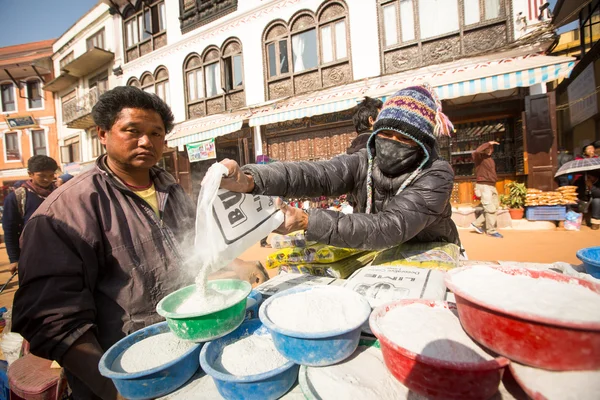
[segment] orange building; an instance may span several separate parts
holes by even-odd
[[[1,189],[0,198],[2,202],[9,189],[16,181],[28,178],[27,169],[27,160],[34,155],[47,155],[58,161],[58,146],[54,99],[52,92],[44,91],[44,84],[53,79],[52,59],[51,61],[53,39],[0,48],[0,183]]]

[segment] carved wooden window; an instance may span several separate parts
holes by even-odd
[[[202,55],[195,53],[189,54],[184,63],[184,72],[186,92],[187,114],[189,119],[210,115],[245,106],[244,82],[242,48],[238,39],[232,38],[225,41],[221,48],[214,46],[205,49]]]
[[[162,99],[165,103],[170,104],[169,79],[168,70],[164,67],[159,67],[155,73],[155,92],[158,97]]]
[[[271,99],[302,93],[348,82],[352,80],[349,58],[348,21],[346,5],[340,1],[325,1],[315,15],[308,11],[302,11],[297,14],[287,23],[283,21],[276,21],[267,27],[263,38],[265,66],[268,85],[267,95]]]
[[[128,82],[127,81],[127,86],[131,86],[139,88],[141,87],[140,83],[138,79],[134,77],[135,78],[130,78]]]
[[[86,40],[86,46],[88,51],[93,48],[96,48],[105,49],[105,30],[103,27],[102,29],[94,34]]]
[[[164,0],[138,0],[136,7],[131,5],[124,10],[124,17],[123,26],[126,62],[128,62],[145,55],[157,49],[166,45],[166,10]]]
[[[502,12],[501,5],[501,0],[464,0],[464,23],[466,26],[476,24],[486,20],[491,20],[500,17]]]
[[[179,0],[180,8],[180,25],[182,33],[187,33],[199,27],[212,22],[228,14],[236,11],[237,9],[238,0]]]
[[[141,84],[141,89],[146,92],[151,93],[155,93],[154,86],[154,79],[153,75],[147,72],[142,75],[142,76],[140,80]]]

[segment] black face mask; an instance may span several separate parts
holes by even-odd
[[[385,175],[398,175],[412,168],[417,166],[423,155],[422,149],[418,146],[411,146],[397,141],[376,136],[375,139],[376,161],[379,168]]]

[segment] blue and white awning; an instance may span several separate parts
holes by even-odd
[[[360,98],[354,97],[335,101],[328,103],[324,103],[297,109],[278,112],[261,116],[251,117],[249,120],[249,126],[255,126],[271,124],[284,121],[308,117],[342,111],[349,109],[355,106]]]
[[[239,118],[235,122],[223,123],[223,121],[218,121],[216,124],[202,123],[189,126],[183,126],[179,129],[173,132],[169,138],[167,138],[167,143],[169,147],[178,147],[182,152],[186,144],[200,141],[221,136],[235,132],[241,129],[243,122],[243,118]]]

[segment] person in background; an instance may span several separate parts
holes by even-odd
[[[59,186],[63,185],[64,184],[73,178],[74,176],[67,173],[61,175],[57,178],[56,185]]]
[[[28,174],[31,179],[24,181],[19,181],[20,185],[5,198],[3,211],[2,222],[4,233],[7,252],[11,263],[9,269],[11,273],[16,273],[21,253],[19,242],[20,237],[25,225],[44,200],[50,195],[55,188],[54,182],[55,178],[55,174],[58,166],[55,160],[49,157],[42,155],[37,155],[32,157],[28,161]]]
[[[595,151],[595,155],[598,157],[600,157],[600,140],[599,140],[595,142],[594,143]]]
[[[373,127],[378,115],[384,105],[381,100],[368,97],[364,97],[366,98],[356,106],[352,119],[356,131],[358,135],[351,143],[347,150],[347,154],[352,154],[366,148],[367,142],[372,132]]]
[[[166,134],[172,129],[174,117],[168,106],[157,96],[133,87],[116,87],[104,93],[91,111],[99,138],[107,153],[97,159],[94,167],[80,174],[54,192],[27,224],[22,237],[23,252],[19,265],[20,286],[15,295],[13,311],[13,329],[27,340],[34,355],[59,362],[64,368],[75,399],[116,399],[118,393],[112,381],[99,373],[98,363],[104,351],[126,335],[164,319],[155,312],[158,302],[173,291],[192,283],[197,272],[192,258],[188,257],[194,246],[195,207],[192,201],[169,173],[156,166],[163,153]],[[256,265],[236,260],[233,267],[240,279],[252,280]]]
[[[573,155],[568,152],[564,147],[561,147],[558,152],[557,161],[557,169],[559,169],[565,164],[573,160]],[[559,186],[560,187],[569,185],[569,179],[568,175],[562,175],[558,177],[557,176],[556,180]]]
[[[441,104],[430,89],[424,86],[413,86],[400,90],[387,100],[378,117],[366,147],[353,154],[344,154],[327,161],[301,162],[278,162],[265,165],[246,165],[242,168],[233,160],[221,161],[229,170],[228,177],[222,180],[221,188],[237,192],[289,197],[340,196],[350,192],[356,206],[355,214],[346,214],[332,210],[312,209],[307,212],[289,206],[278,201],[285,218],[277,232],[284,234],[304,229],[307,240],[339,247],[373,250],[386,249],[407,242],[445,242],[460,245],[458,231],[451,217],[450,197],[453,189],[454,173],[448,162],[441,160],[435,150],[438,135],[449,135],[453,128],[449,120],[441,111]]]
[[[475,165],[476,182],[475,189],[475,195],[481,199],[481,203],[483,207],[483,213],[471,225],[474,230],[480,234],[486,233],[490,236],[496,238],[504,238],[497,230],[497,224],[496,215],[499,208],[499,198],[497,190],[495,186],[497,178],[495,163],[491,156],[494,150],[493,145],[499,145],[499,142],[491,141],[480,145],[472,154]]]
[[[595,154],[596,149],[595,144],[591,142],[587,142],[582,148],[582,153],[576,157],[576,159],[595,158],[599,157]]]
[[[600,171],[590,171],[585,174],[585,177],[583,177],[577,181],[577,191],[579,200],[580,200],[590,205],[588,209],[590,219],[589,224],[592,230],[600,230]]]

